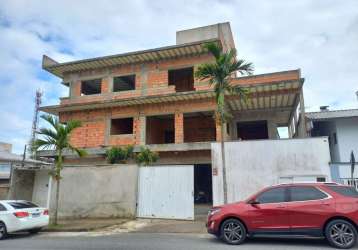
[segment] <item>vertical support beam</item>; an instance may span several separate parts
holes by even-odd
[[[110,110],[107,110],[105,116],[105,125],[104,142],[105,146],[108,146],[110,143],[110,138],[111,122],[111,114]]]
[[[81,96],[81,81],[79,80],[73,80],[75,81],[71,81],[70,86],[71,90],[70,91],[70,96],[71,98]]]
[[[304,102],[303,91],[303,87],[300,92],[300,122],[298,130],[298,134],[300,138],[304,138],[307,137],[306,121],[305,112]]]
[[[176,112],[175,115],[175,120],[174,124],[175,130],[175,143],[183,143],[184,141],[184,120],[183,113],[180,113]]]
[[[296,134],[296,137],[298,137],[297,126],[297,120],[296,109],[295,107],[295,112],[293,114],[293,121],[292,126],[293,124],[292,131],[292,135],[294,138]]]
[[[293,134],[292,136],[292,132],[291,119],[288,125],[288,134],[289,138],[292,138]]]
[[[110,91],[110,77],[104,77],[103,79],[102,77],[101,84],[101,93],[109,93]]]
[[[139,144],[141,145],[145,145],[146,143],[146,116],[142,115],[140,115],[139,118],[140,133],[140,137]]]
[[[271,120],[269,120],[267,121],[268,133],[269,139],[277,139],[277,124]]]
[[[148,69],[146,65],[144,64],[142,64],[140,70],[140,77],[137,77],[136,75],[136,88],[137,90],[139,86],[140,88],[142,97],[143,95],[144,97],[147,93],[148,83]],[[140,80],[140,83],[137,81]]]
[[[231,140],[236,140],[238,139],[237,130],[236,121],[234,118],[231,122],[231,128],[230,126],[231,132]]]

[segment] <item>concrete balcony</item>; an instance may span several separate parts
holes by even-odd
[[[174,144],[176,143],[168,144],[158,144],[144,145],[148,148],[153,151],[158,152],[175,152],[192,151],[211,150],[211,143],[213,142],[195,142],[193,143],[186,143]],[[95,148],[86,148],[88,155],[104,155],[106,150],[110,147],[99,147]],[[40,150],[37,155],[40,157],[54,157],[57,153],[53,150]],[[71,151],[67,150],[65,150],[63,156],[76,156],[74,155],[76,154]],[[134,147],[134,152],[139,152],[141,146],[137,145],[135,146]]]

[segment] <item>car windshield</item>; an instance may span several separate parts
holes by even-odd
[[[334,185],[336,186],[330,185],[329,188],[333,191],[344,196],[358,198],[358,193],[356,189],[354,187],[342,186]]]
[[[9,202],[8,204],[14,208],[15,209],[33,208],[38,207],[39,206],[27,201],[18,201],[16,202]]]

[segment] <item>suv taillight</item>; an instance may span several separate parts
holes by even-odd
[[[14,215],[18,218],[24,218],[29,216],[29,213],[27,212],[15,212]]]
[[[44,209],[43,215],[49,215],[49,212],[47,208],[45,211]]]

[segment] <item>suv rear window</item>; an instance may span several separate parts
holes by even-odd
[[[11,206],[15,209],[33,208],[38,207],[38,206],[30,202],[26,201],[23,201],[19,202],[9,202],[8,204]]]
[[[303,201],[318,200],[322,199],[327,198],[327,195],[320,191],[314,187],[304,186],[297,186],[295,187],[290,187],[290,201]]]
[[[329,188],[330,189],[335,192],[344,196],[356,198],[358,198],[358,194],[357,190],[353,187],[342,186],[334,185],[336,186],[330,185]]]

